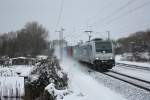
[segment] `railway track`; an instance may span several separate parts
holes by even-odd
[[[121,63],[117,63],[115,64],[120,66],[118,67],[122,67],[126,68],[124,67],[129,68],[139,69],[143,70],[150,71],[150,68],[148,67],[146,67],[134,65]]]
[[[106,75],[114,78],[122,81],[130,84],[137,87],[150,92],[150,82],[148,81],[133,77],[125,74],[110,70],[108,71],[110,72],[104,72],[102,73]]]

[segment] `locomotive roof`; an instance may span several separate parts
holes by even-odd
[[[75,46],[81,46],[85,45],[90,44],[93,42],[111,42],[111,40],[104,40],[100,38],[97,38],[93,39],[91,41],[87,41],[84,43],[82,43]]]
[[[101,38],[96,38],[94,39],[90,40],[92,41],[103,41],[103,39]]]

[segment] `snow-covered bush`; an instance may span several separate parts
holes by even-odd
[[[51,93],[49,94],[53,95],[53,98],[57,100],[58,99],[64,99],[62,98],[67,95],[72,91],[70,91],[67,89],[63,90],[59,90],[54,87],[56,87],[55,84],[52,83],[50,84],[45,88],[46,92]]]
[[[59,64],[59,62],[57,58],[55,57],[48,57],[48,59],[40,60],[37,64],[33,71],[32,72],[30,77],[29,78],[28,82],[26,86],[28,88],[33,92],[31,93],[36,93],[34,94],[29,94],[29,92],[27,93],[31,96],[29,97],[36,98],[40,96],[40,98],[44,98],[39,95],[42,95],[43,96],[44,91],[45,93],[45,86],[46,88],[49,84],[53,84],[55,85],[55,89],[60,90],[65,90],[67,88],[68,84],[68,79],[67,74],[63,72]],[[50,93],[49,95],[52,100],[55,100],[55,96],[54,95]]]

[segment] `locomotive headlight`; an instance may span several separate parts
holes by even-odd
[[[97,58],[96,56],[96,60],[99,60],[98,56]]]
[[[114,57],[110,57],[111,61],[113,58]]]

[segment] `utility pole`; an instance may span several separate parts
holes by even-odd
[[[62,27],[59,33],[59,39],[60,51],[60,59],[62,62],[63,58],[63,43],[64,45],[63,41],[64,43],[63,38],[63,34],[64,28]]]
[[[84,32],[88,33],[89,41],[91,40],[92,35],[90,34],[94,31],[84,31]]]
[[[108,40],[110,40],[110,31],[106,31],[108,36]]]
[[[59,32],[59,45],[60,55],[60,59],[62,62],[63,58],[63,41],[64,43],[63,38],[63,34],[64,28],[63,27],[58,31],[55,32]]]

